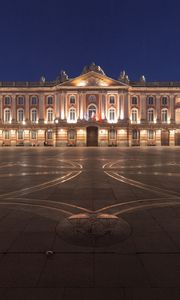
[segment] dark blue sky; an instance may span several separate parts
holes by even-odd
[[[110,0],[65,0],[11,0],[1,1],[0,16],[0,80],[6,81],[17,80],[27,80],[31,81],[38,80],[43,73],[49,81],[55,79],[61,69],[65,69],[71,77],[78,76],[85,65],[94,61],[102,67],[107,75],[116,79],[122,69],[126,70],[131,80],[137,80],[141,74],[145,75],[147,80],[180,80],[180,5],[179,1],[143,0]]]

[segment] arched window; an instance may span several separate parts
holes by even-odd
[[[132,122],[136,123],[137,121],[138,114],[138,110],[134,108],[133,110],[132,108],[131,114],[131,118]]]
[[[89,119],[92,119],[96,117],[96,106],[94,105],[90,105],[88,109],[88,113]]]
[[[52,123],[53,121],[53,110],[54,109],[50,108],[48,109],[47,110],[47,122]]]
[[[19,122],[23,122],[24,118],[24,110],[23,109],[19,109],[17,112],[17,121]]]
[[[155,138],[155,131],[153,130],[148,130],[147,134],[148,132],[148,140],[151,140]]]
[[[71,95],[73,96],[70,96],[70,104],[75,104],[75,96]]]
[[[168,113],[167,109],[162,109],[161,112],[161,121],[165,123],[167,122],[167,119]]]
[[[4,133],[4,138],[6,139],[10,139],[10,131],[9,130],[5,130]]]
[[[37,110],[36,109],[32,109],[31,112],[31,121],[33,122],[37,122]]]
[[[71,122],[75,122],[76,120],[76,112],[75,108],[70,108],[69,113],[69,121]]]
[[[154,110],[152,109],[148,109],[147,118],[149,123],[150,122],[154,122]]]
[[[37,139],[37,132],[34,130],[32,130],[31,133],[31,139]]]
[[[6,108],[4,111],[4,122],[6,123],[10,123],[11,119],[11,113],[9,108]]]
[[[115,122],[115,109],[114,108],[110,108],[109,111],[109,122],[111,123]]]
[[[47,139],[53,139],[53,133],[51,129],[50,128],[47,132]]]
[[[176,123],[180,123],[180,108],[177,108],[175,112],[175,119]]]
[[[70,140],[74,140],[76,137],[76,131],[74,129],[70,129],[68,133],[68,136]]]

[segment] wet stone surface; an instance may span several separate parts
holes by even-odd
[[[101,214],[97,215],[95,214],[91,215],[85,214],[77,214],[69,218],[63,219],[59,224],[57,228],[57,232],[58,236],[66,241],[66,242],[80,246],[91,247],[101,247],[108,246],[119,243],[119,242],[123,241],[129,237],[131,233],[131,228],[129,224],[124,220],[113,215]]]

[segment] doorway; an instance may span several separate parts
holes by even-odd
[[[98,146],[98,127],[90,126],[91,127],[87,127],[87,146]]]

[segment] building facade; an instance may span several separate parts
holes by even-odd
[[[64,70],[55,81],[47,82],[43,76],[39,82],[0,82],[0,146],[94,146],[169,146],[180,145],[180,82],[146,82],[144,76],[141,76],[140,80],[135,82],[130,81],[124,71],[122,72],[117,80],[108,77],[101,68],[93,63],[83,69],[81,75],[70,80]]]

